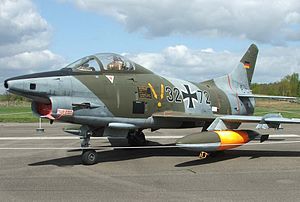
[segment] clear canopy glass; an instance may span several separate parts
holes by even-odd
[[[135,64],[126,58],[120,55],[111,53],[101,53],[82,58],[72,63],[65,67],[66,68],[72,69],[72,71],[88,72],[95,71],[133,71],[135,68]]]

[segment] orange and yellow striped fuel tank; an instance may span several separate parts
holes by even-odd
[[[261,135],[255,131],[249,130],[224,130],[222,131],[210,131],[202,132],[191,134],[177,140],[176,145],[181,147],[185,149],[196,151],[204,151],[208,152],[217,151],[221,151],[234,148],[242,145],[259,136]]]

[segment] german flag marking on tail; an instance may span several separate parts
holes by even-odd
[[[245,60],[244,67],[244,68],[249,69],[250,67],[250,63],[246,61]]]

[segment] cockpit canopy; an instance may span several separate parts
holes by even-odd
[[[129,72],[134,71],[136,67],[135,63],[120,55],[111,53],[101,53],[82,58],[66,66],[65,68],[70,69],[75,72],[86,72],[105,71],[118,71]]]

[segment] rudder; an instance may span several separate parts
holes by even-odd
[[[250,89],[250,86],[252,79],[255,67],[257,57],[258,53],[258,49],[256,45],[252,43],[244,55],[241,59],[239,64],[229,75],[233,82],[236,82],[242,84],[248,89]]]
[[[255,44],[251,44],[247,51],[244,55],[240,61],[243,65],[244,68],[246,69],[248,82],[249,86],[250,86],[252,79],[256,63],[258,53],[258,49],[256,45]]]

